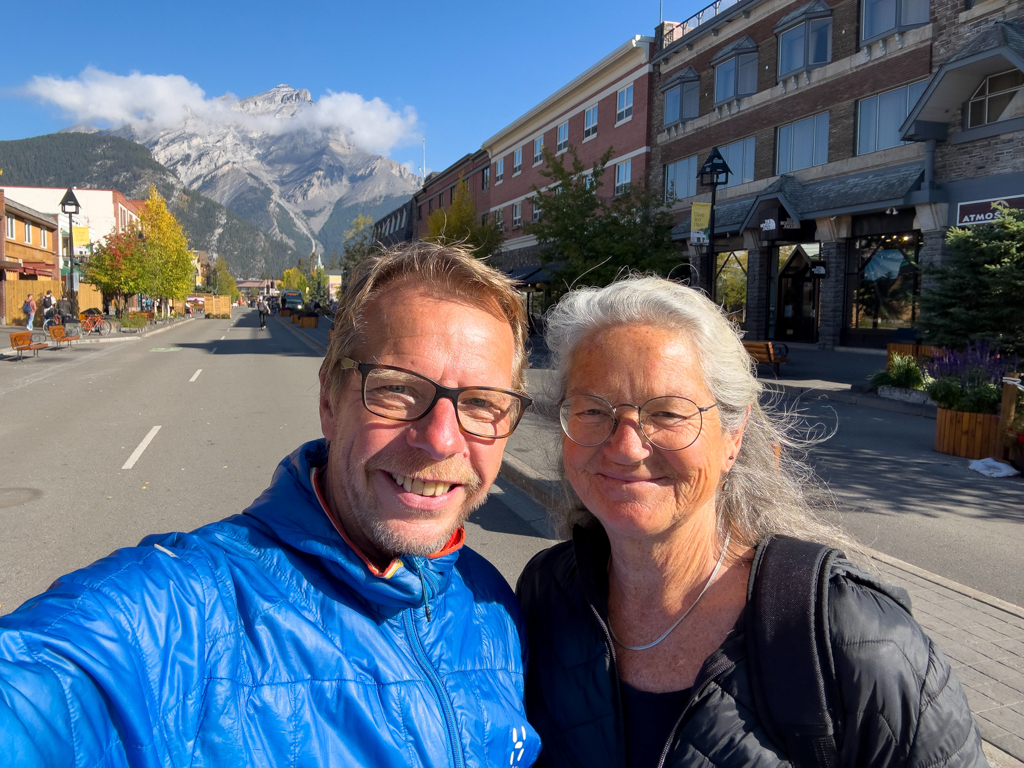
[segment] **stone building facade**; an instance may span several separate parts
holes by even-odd
[[[728,185],[717,190],[714,255],[691,246],[691,278],[720,302],[752,338],[814,343],[820,346],[883,346],[895,332],[916,327],[923,265],[943,262],[945,230],[958,222],[958,210],[990,209],[989,200],[1023,195],[1024,67],[1019,3],[989,0],[967,7],[955,0],[743,0],[710,6],[683,23],[666,22],[657,29],[652,79],[650,185],[663,190],[677,223],[674,234],[681,244],[689,244],[691,204],[710,201],[710,191],[698,185],[695,174],[714,146],[719,148],[733,171]]]

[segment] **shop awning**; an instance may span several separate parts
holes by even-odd
[[[52,278],[55,268],[52,264],[38,263],[29,262],[22,265],[20,271],[25,274],[33,274],[42,277]]]
[[[952,114],[970,99],[985,77],[1013,69],[1024,70],[1024,31],[1014,22],[996,22],[965,45],[940,67],[901,127],[901,135],[904,140],[946,139],[947,126]],[[1005,123],[1002,128],[1009,131]]]
[[[22,266],[21,262],[19,261],[0,260],[0,269],[11,270],[20,270]]]

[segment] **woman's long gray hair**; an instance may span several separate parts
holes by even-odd
[[[830,498],[811,468],[803,460],[810,441],[797,435],[797,416],[761,406],[762,385],[755,376],[756,367],[743,345],[739,335],[720,307],[697,290],[660,277],[629,276],[602,288],[581,288],[568,293],[546,316],[546,339],[555,372],[556,403],[564,398],[576,351],[597,332],[613,326],[644,325],[674,330],[693,345],[704,381],[718,408],[723,431],[734,432],[746,423],[741,449],[728,476],[727,488],[718,490],[716,505],[720,541],[728,531],[733,541],[753,547],[772,534],[786,534],[854,551],[858,548],[841,529],[821,516],[830,505]],[[568,537],[574,524],[596,525],[596,520],[566,483],[570,501],[565,508],[554,511],[556,530],[562,538]]]

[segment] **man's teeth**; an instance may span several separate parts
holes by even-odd
[[[405,476],[394,473],[390,473],[395,483],[403,487],[405,491],[414,493],[424,496],[440,496],[448,492],[451,487],[450,483],[425,481]]]

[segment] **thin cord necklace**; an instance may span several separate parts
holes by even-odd
[[[644,645],[632,646],[625,644],[616,636],[609,620],[608,628],[612,638],[619,646],[632,651],[640,651],[652,648],[666,639],[689,614],[694,609],[713,582],[723,563],[730,543],[730,536],[728,532],[721,555],[703,588],[693,603],[662,635],[652,642]]]

